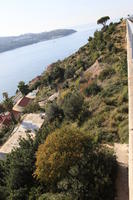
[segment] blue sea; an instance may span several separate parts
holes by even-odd
[[[2,99],[2,93],[4,92],[8,92],[9,96],[11,96],[15,95],[19,81],[24,81],[27,83],[32,79],[43,72],[44,72],[48,65],[58,60],[62,60],[67,57],[76,52],[77,50],[88,42],[88,38],[93,35],[95,30],[96,30],[96,26],[84,25],[86,26],[76,27],[74,28],[78,31],[77,32],[71,35],[65,37],[47,41],[23,47],[13,50],[2,53],[0,53],[0,102]]]

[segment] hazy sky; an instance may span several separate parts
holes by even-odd
[[[16,35],[29,32],[39,32],[57,28],[72,27],[70,26],[77,25],[86,24],[91,22],[95,22],[100,16],[108,15],[112,18],[118,18],[123,16],[127,16],[127,14],[133,14],[133,0],[0,0],[0,36],[12,35]]]

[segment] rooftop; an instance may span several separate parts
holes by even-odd
[[[13,111],[21,112],[19,113],[23,112],[24,108],[32,101],[32,99],[28,97],[22,97],[15,105],[14,104]]]
[[[34,90],[26,95],[26,97],[31,99],[35,99],[38,92],[38,88],[37,90]]]
[[[33,138],[35,135],[35,130],[39,130],[41,127],[44,121],[44,116],[45,114],[43,113],[41,114],[29,114],[25,115],[23,121],[17,126],[13,132],[11,137],[8,140],[0,149],[0,155],[6,154],[11,152],[14,148],[18,148],[19,146],[20,138],[24,138],[26,139],[28,135],[32,136]]]
[[[24,107],[28,105],[28,104],[31,100],[31,99],[27,97],[23,97],[18,104],[18,106]]]

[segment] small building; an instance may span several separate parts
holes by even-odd
[[[19,98],[15,105],[14,104],[13,111],[21,113],[23,112],[25,107],[32,101],[35,99],[38,92],[38,89],[34,90],[26,95],[26,96]]]
[[[6,113],[0,115],[0,128],[2,128],[4,126],[9,126],[11,124],[12,120],[11,113],[10,112],[6,112]],[[15,119],[18,120],[20,116],[20,112],[14,111],[12,111],[13,114]]]
[[[39,106],[43,108],[47,102],[52,102],[58,98],[59,94],[59,92],[57,92],[52,95],[47,99],[43,100],[39,102]]]
[[[12,119],[11,121],[11,114],[8,112],[5,113],[0,115],[0,127],[7,126],[11,123]]]
[[[23,97],[14,105],[13,110],[14,111],[21,113],[25,110],[23,109],[33,100],[31,98],[24,96],[26,97]]]
[[[38,89],[34,90],[26,95],[26,97],[31,99],[35,99],[38,92]]]

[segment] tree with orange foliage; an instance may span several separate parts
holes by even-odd
[[[113,170],[115,161],[114,157],[112,154],[100,147],[95,137],[90,136],[76,128],[65,127],[57,130],[49,135],[44,143],[40,145],[36,154],[36,169],[34,174],[37,179],[46,185],[46,192],[53,192],[53,196],[56,193],[71,194],[74,200],[81,199],[104,200],[108,199],[109,200],[113,200],[113,189],[112,180],[114,172]]]
[[[58,129],[53,133],[48,136],[44,144],[40,145],[36,155],[37,160],[36,161],[36,169],[35,173],[36,177],[42,181],[43,182],[53,183],[62,177],[64,177],[71,166],[75,165],[83,156],[87,147],[87,146],[91,146],[92,149],[91,139],[84,134],[79,131],[79,130],[75,129],[71,129],[67,127],[64,128],[60,129]]]

